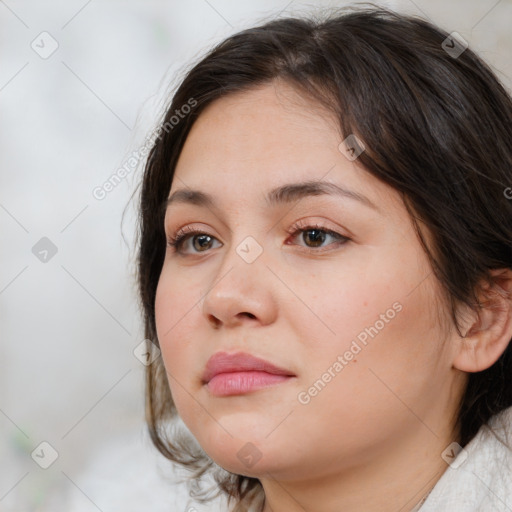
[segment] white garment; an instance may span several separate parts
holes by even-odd
[[[91,512],[96,510],[91,501],[104,512],[141,512],[225,512],[229,510],[226,497],[221,496],[207,504],[201,504],[189,496],[187,484],[176,482],[178,476],[183,476],[186,472],[166,461],[152,446],[145,431],[117,437],[107,445],[84,472],[73,479],[81,491],[65,480],[67,496],[60,492],[54,507],[47,510],[69,510],[75,512]],[[451,463],[420,508],[418,512],[512,512],[512,451],[504,447],[486,428],[482,428],[475,437]],[[512,407],[491,420],[491,424],[500,436],[512,446]]]
[[[486,427],[482,427],[477,434],[456,457],[439,480],[419,510],[421,512],[512,512],[512,406],[491,419],[490,423],[496,432],[511,448],[505,447]]]

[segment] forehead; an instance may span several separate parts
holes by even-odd
[[[288,183],[309,182],[329,182],[373,199],[374,203],[382,202],[381,194],[393,191],[368,173],[355,161],[348,160],[338,148],[342,140],[336,116],[321,105],[302,96],[287,84],[274,82],[249,90],[228,95],[213,102],[202,112],[189,133],[176,166],[170,197],[178,189],[202,190],[227,201],[243,204],[256,196],[259,204],[267,203],[268,192]]]
[[[232,166],[236,166],[239,171],[246,169],[260,169],[260,179],[264,170],[286,172],[285,164],[290,165],[296,162],[295,167],[298,172],[298,163],[303,162],[306,151],[315,148],[315,154],[311,153],[307,161],[316,162],[320,151],[336,154],[340,136],[336,128],[336,119],[331,113],[317,104],[300,96],[292,87],[284,83],[273,82],[250,90],[227,95],[213,102],[202,112],[189,133],[176,168],[176,174],[195,170],[197,162],[207,166],[211,164],[219,173],[224,170],[233,171]]]

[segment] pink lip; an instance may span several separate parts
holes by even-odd
[[[240,352],[233,354],[229,354],[225,352],[218,352],[208,360],[203,377],[203,383],[206,384],[210,392],[215,395],[222,396],[241,394],[273,385],[287,380],[295,375],[286,369],[280,368],[265,360]]]

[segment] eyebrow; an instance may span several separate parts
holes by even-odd
[[[365,196],[357,192],[342,187],[331,182],[317,181],[305,181],[307,182],[285,184],[269,191],[265,198],[268,206],[271,207],[300,200],[305,197],[314,196],[326,195],[342,197],[357,201],[368,207],[380,212],[380,209],[369,199]],[[198,190],[188,189],[178,189],[166,200],[166,208],[175,203],[188,204],[205,207],[209,209],[217,209],[216,199],[210,194]]]

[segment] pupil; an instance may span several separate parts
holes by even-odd
[[[320,230],[309,230],[304,233],[307,234],[313,233],[313,236],[312,236],[307,237],[313,240],[313,246],[318,246],[322,244],[324,240],[323,238],[326,234]]]
[[[208,242],[204,243],[202,242],[205,242],[205,239],[209,239],[210,238],[209,235],[201,235],[197,237],[195,237],[195,242],[199,241],[197,240],[201,240],[203,241],[198,243],[200,244],[195,246],[196,249],[201,248],[207,248],[207,246]]]

